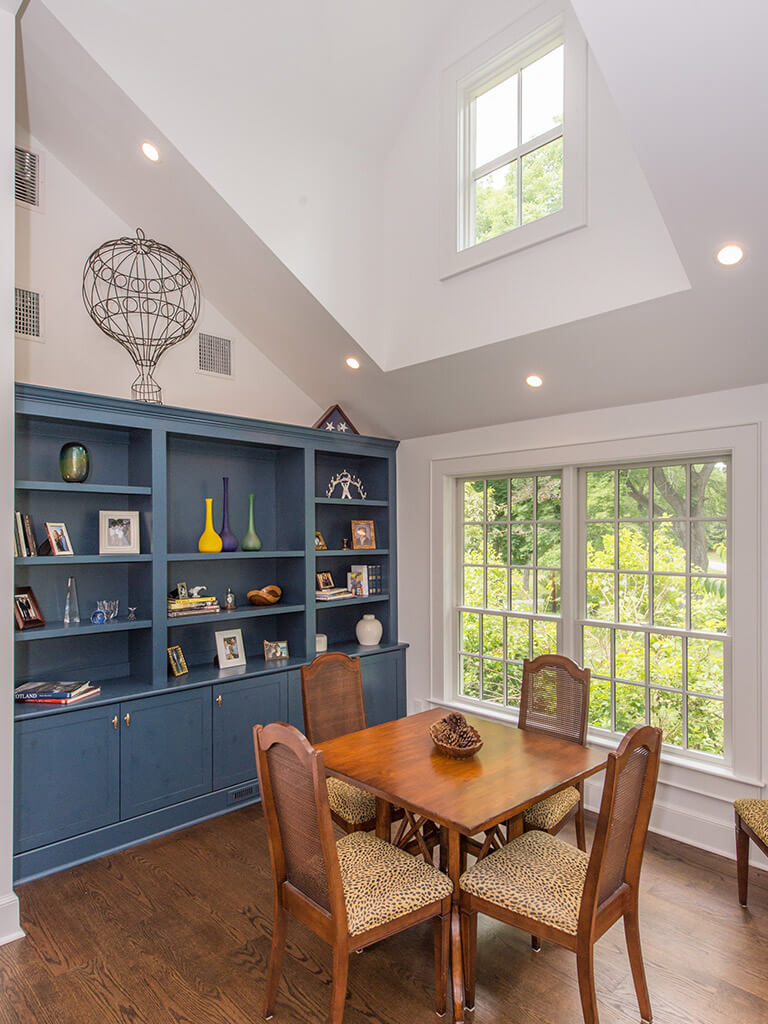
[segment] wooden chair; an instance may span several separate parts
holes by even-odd
[[[749,859],[749,841],[751,840],[768,857],[768,799],[753,799],[745,798],[734,801],[737,865],[738,889],[739,902],[742,906],[747,907]]]
[[[633,728],[609,756],[597,828],[590,855],[541,830],[526,832],[498,851],[479,861],[460,877],[460,903],[467,1007],[474,1006],[478,912],[544,937],[576,953],[580,994],[585,1024],[599,1024],[593,969],[593,945],[618,919],[623,918],[631,969],[642,1019],[650,1023],[652,1015],[641,950],[638,911],[638,888],[645,842],[657,780],[661,743],[661,730],[646,726]]]
[[[302,694],[305,734],[312,745],[366,728],[366,720],[360,662],[360,658],[351,658],[340,652],[328,652],[318,656],[308,665],[301,667]],[[333,820],[344,832],[369,831],[375,829],[376,800],[369,792],[338,779],[327,778],[329,804]]]
[[[437,1014],[445,1013],[448,964],[452,882],[435,868],[367,832],[356,831],[334,840],[322,752],[314,750],[305,737],[292,726],[279,723],[254,727],[254,745],[274,879],[274,925],[266,988],[265,1017],[270,1020],[274,1009],[285,947],[287,916],[291,914],[333,947],[331,1002],[327,1024],[340,1024],[343,1017],[350,954],[430,918],[434,919],[434,946]]]

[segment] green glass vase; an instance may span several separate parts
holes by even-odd
[[[72,442],[62,446],[59,456],[59,467],[62,478],[65,482],[74,483],[84,482],[87,478],[90,468],[89,453],[85,446],[77,442]]]
[[[258,551],[262,549],[262,542],[254,527],[254,494],[249,494],[249,515],[248,528],[247,532],[243,538],[240,546],[243,551]]]

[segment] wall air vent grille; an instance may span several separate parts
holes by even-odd
[[[15,151],[15,197],[18,202],[28,206],[39,207],[40,203],[40,160],[39,155],[16,146]]]
[[[202,372],[231,377],[232,373],[232,343],[230,339],[215,336],[199,332],[199,355],[198,370]]]
[[[228,794],[228,803],[235,803],[244,800],[250,800],[257,796],[257,788],[255,784],[251,784],[234,790],[230,790]]]
[[[41,340],[42,335],[41,324],[41,297],[39,293],[18,287],[15,290],[15,335],[29,339]]]

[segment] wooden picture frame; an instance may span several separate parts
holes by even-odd
[[[31,586],[14,587],[14,615],[16,628],[20,630],[44,626],[45,621]]]
[[[241,628],[219,631],[215,632],[219,669],[225,669],[245,666],[246,662],[245,648]]]
[[[287,641],[268,641],[264,640],[264,655],[265,661],[288,659],[289,655],[288,645]]]
[[[178,677],[189,672],[181,647],[177,645],[167,648],[168,655],[171,671],[174,677]]]
[[[320,531],[315,531],[315,550],[328,550],[327,545]]]
[[[316,573],[317,589],[323,591],[333,589],[335,586],[332,575],[330,571],[325,571]]]
[[[66,524],[62,522],[46,522],[45,527],[51,554],[55,556],[72,556],[74,553],[67,529]]]
[[[375,528],[373,520],[351,520],[352,544],[352,549],[357,550],[368,550],[376,548],[375,533]]]
[[[140,553],[140,528],[139,511],[99,510],[99,555],[123,555]]]

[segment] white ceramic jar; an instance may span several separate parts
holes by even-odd
[[[356,634],[358,642],[361,646],[374,646],[378,645],[381,639],[383,631],[382,623],[372,614],[364,614],[361,620],[359,620],[356,626]]]

